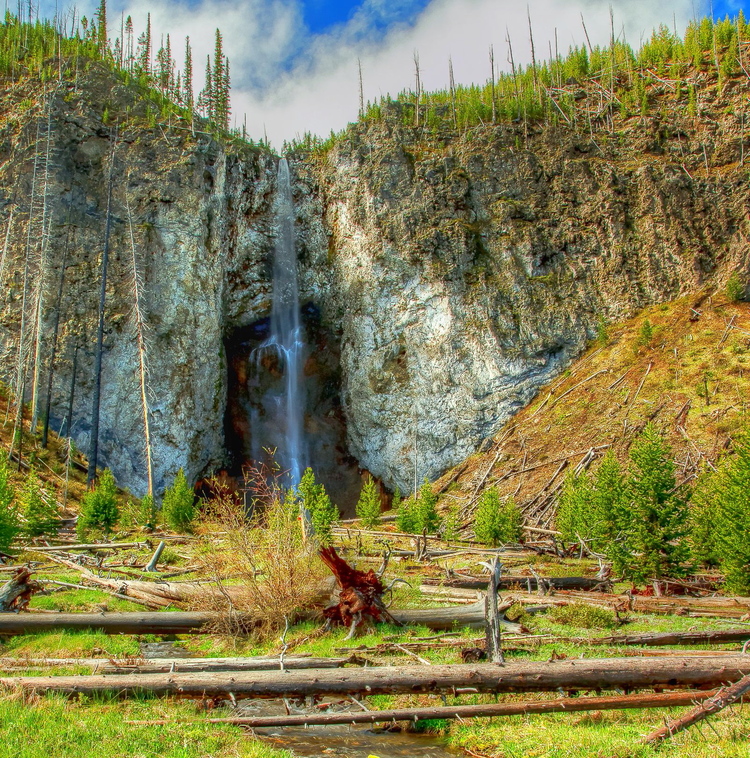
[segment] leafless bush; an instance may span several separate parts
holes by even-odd
[[[284,627],[285,619],[291,619],[299,610],[321,605],[324,601],[325,568],[317,555],[316,546],[305,542],[299,517],[299,507],[293,492],[285,491],[279,482],[279,477],[264,467],[245,471],[247,502],[222,486],[212,487],[213,497],[206,502],[201,532],[200,558],[206,576],[210,576],[220,589],[220,595],[201,602],[202,609],[218,611],[217,632],[236,633],[247,626],[243,619],[251,618],[254,632],[265,637]]]

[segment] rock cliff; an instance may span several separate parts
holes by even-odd
[[[340,384],[340,407],[351,455],[388,485],[410,490],[415,476],[434,478],[476,449],[582,351],[601,319],[617,320],[643,307],[722,282],[738,265],[747,269],[746,171],[738,162],[745,149],[725,102],[715,95],[710,129],[657,117],[631,120],[588,135],[561,126],[488,126],[457,134],[446,128],[419,130],[404,126],[401,106],[393,105],[379,121],[353,125],[329,150],[292,156],[303,301],[319,311],[322,327],[340,365],[326,375]],[[226,464],[227,345],[270,313],[269,259],[275,234],[272,210],[276,159],[267,150],[228,143],[154,117],[150,102],[94,64],[76,83],[55,89],[28,82],[6,88],[0,132],[0,187],[5,225],[13,208],[2,276],[4,296],[0,305],[0,368],[9,383],[16,365],[25,259],[41,272],[45,288],[42,355],[48,355],[56,304],[54,295],[66,244],[69,249],[52,407],[57,424],[65,416],[77,349],[73,433],[84,450],[89,432],[99,266],[106,215],[109,166],[113,164],[112,267],[109,280],[101,444],[102,464],[113,468],[121,484],[140,494],[145,487],[136,354],[131,315],[131,221],[145,293],[157,486],[163,487],[180,466],[194,479]],[[44,168],[48,98],[52,98],[49,168]],[[328,387],[324,416],[334,415],[336,407]],[[50,228],[43,245],[42,223]]]

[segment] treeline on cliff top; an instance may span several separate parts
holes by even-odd
[[[56,15],[53,20],[34,18],[33,12],[20,6],[18,16],[7,10],[0,26],[0,73],[14,81],[27,76],[37,76],[44,82],[75,79],[89,61],[102,61],[127,83],[142,86],[144,96],[155,104],[156,108],[149,112],[150,118],[174,116],[183,119],[192,125],[196,116],[206,120],[200,126],[238,137],[246,137],[244,130],[229,130],[231,110],[230,91],[230,62],[224,53],[222,33],[216,28],[214,56],[207,59],[205,85],[196,98],[194,91],[192,50],[189,37],[185,38],[184,60],[181,69],[174,58],[171,37],[167,34],[157,51],[152,38],[151,17],[147,14],[145,30],[136,38],[132,16],[121,18],[119,33],[114,39],[109,36],[106,0],[102,0],[93,19],[77,15],[74,8],[68,15]]]
[[[506,36],[504,46],[511,72],[498,72],[498,49],[489,47],[487,69],[490,76],[484,84],[466,86],[454,84],[452,60],[446,61],[448,89],[424,92],[418,53],[414,57],[414,86],[393,98],[387,95],[375,103],[364,103],[360,76],[360,123],[397,122],[406,127],[418,127],[426,132],[463,131],[473,127],[514,122],[526,125],[536,122],[564,124],[578,131],[592,133],[603,128],[612,129],[613,117],[647,116],[655,106],[657,94],[668,93],[673,109],[695,118],[701,84],[718,82],[717,92],[721,93],[726,83],[737,75],[750,78],[750,26],[741,11],[738,16],[717,21],[707,17],[689,24],[683,37],[662,24],[637,51],[612,29],[609,46],[592,46],[582,17],[582,30],[587,43],[572,47],[563,55],[557,48],[557,42],[549,44],[549,58],[540,59],[531,18],[528,39],[518,41]],[[344,135],[345,131],[322,140],[309,133],[287,147],[293,150],[328,150]],[[521,46],[530,51],[532,63],[523,67],[515,62]]]

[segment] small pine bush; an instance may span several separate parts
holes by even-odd
[[[570,469],[564,483],[558,503],[556,518],[556,527],[559,532],[564,543],[577,543],[582,540],[589,542],[600,536],[602,521],[600,515],[592,513],[594,496],[594,486],[590,475],[586,472],[576,476],[574,469]],[[591,546],[597,550],[599,539],[596,544]]]
[[[322,545],[330,545],[332,538],[332,527],[338,519],[338,509],[332,503],[322,483],[316,482],[314,474],[311,468],[307,468],[298,487],[298,492],[302,502],[302,506],[310,516],[311,523],[317,537]]]
[[[638,345],[644,347],[649,347],[653,341],[654,335],[654,328],[649,319],[645,319],[640,327],[638,341]]]
[[[361,519],[364,526],[371,528],[380,523],[381,509],[381,500],[380,495],[373,479],[369,475],[367,480],[363,486],[361,492],[359,499],[355,507],[356,515]]]
[[[57,506],[52,497],[42,485],[35,471],[31,469],[26,479],[20,497],[20,509],[24,518],[23,532],[29,536],[53,535],[57,533],[59,525],[59,519]]]
[[[162,516],[167,525],[176,532],[191,532],[195,514],[195,494],[186,479],[183,469],[179,469],[172,486],[165,491],[162,504]]]
[[[421,534],[426,530],[427,533],[435,533],[438,529],[440,525],[440,518],[437,509],[437,495],[434,494],[428,479],[425,477],[423,484],[420,489],[417,499],[413,506],[413,533]]]
[[[443,518],[441,528],[441,535],[443,539],[449,542],[453,542],[460,539],[460,529],[462,524],[459,507],[453,506],[447,509]]]
[[[501,501],[497,488],[491,487],[483,492],[479,500],[475,517],[474,531],[477,540],[483,543],[494,547],[504,543],[520,541],[522,534],[522,517],[520,511],[512,498]]]
[[[113,474],[109,469],[105,469],[102,473],[95,489],[84,496],[76,527],[79,537],[83,538],[90,532],[101,532],[106,535],[110,534],[113,528],[119,520],[120,514],[117,501],[117,488]]]
[[[395,523],[398,530],[405,533],[415,533],[415,528],[414,507],[415,501],[413,498],[401,499],[399,492],[399,497],[394,496],[392,506],[396,513]]]
[[[746,286],[743,282],[738,271],[734,271],[729,278],[726,285],[725,292],[727,299],[731,302],[737,302],[744,299],[746,291]]]
[[[18,513],[14,505],[15,491],[11,483],[6,457],[4,455],[0,457],[0,550],[8,550],[20,530],[20,525]]]

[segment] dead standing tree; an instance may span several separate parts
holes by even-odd
[[[117,144],[117,136],[115,132],[112,144],[109,173],[104,244],[100,272],[100,296],[99,300],[97,338],[95,355],[94,386],[91,425],[87,478],[89,485],[93,485],[95,480],[98,460],[98,445],[100,417],[102,358],[107,279],[111,228],[111,210],[114,170],[115,155]]]

